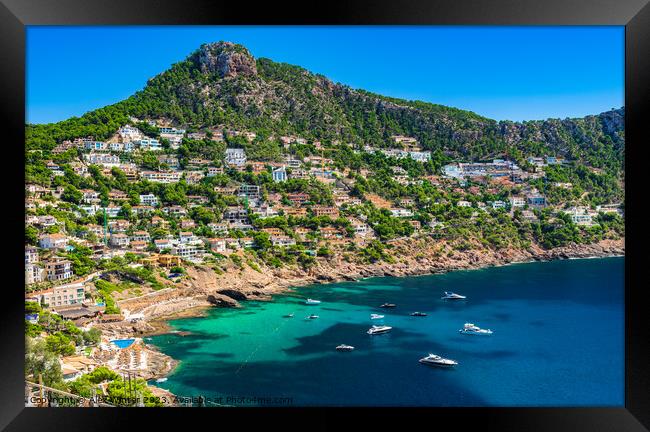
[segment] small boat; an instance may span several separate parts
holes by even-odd
[[[316,305],[321,303],[321,301],[320,300],[316,300],[309,298],[305,301],[306,306],[307,305]]]
[[[488,329],[483,329],[479,327],[472,323],[465,323],[462,329],[458,330],[461,334],[476,335],[490,335],[493,333],[492,330]]]
[[[306,319],[307,320],[311,320],[319,318],[319,316],[317,315],[312,314],[312,315],[307,316]]]
[[[384,315],[376,314],[371,314],[370,317],[372,320],[377,319],[383,319],[384,317]]]
[[[440,298],[447,300],[461,300],[466,299],[466,296],[465,296],[451,292],[444,291],[444,296]]]
[[[292,318],[294,317],[294,313],[290,313],[283,316],[285,318]]]
[[[444,367],[453,367],[459,363],[453,360],[444,358],[438,355],[433,354],[429,354],[428,356],[419,360],[420,363],[433,366]]]
[[[389,326],[375,326],[373,325],[367,332],[367,334],[371,335],[378,334],[386,333],[393,329]]]
[[[396,305],[391,303],[385,303],[380,306],[382,308],[392,308],[396,307]]]
[[[413,316],[422,317],[427,316],[427,314],[423,312],[414,312],[409,315]]]
[[[339,345],[336,348],[337,351],[352,351],[356,348],[354,347],[349,345],[343,344]]]
[[[165,377],[163,378],[159,378],[155,380],[155,382],[160,383],[165,382],[169,379]]]

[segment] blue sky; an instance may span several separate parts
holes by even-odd
[[[168,26],[68,27],[32,26],[27,28],[27,122],[44,123],[62,120],[122,100],[145,86],[148,79],[181,60],[203,43],[225,40],[244,44],[255,56],[298,65],[347,85],[394,97],[420,100],[467,109],[494,119],[525,120],[573,117],[595,114],[624,105],[624,27],[470,27],[456,26],[372,27],[324,27]]]

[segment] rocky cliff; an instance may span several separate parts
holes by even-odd
[[[606,240],[588,245],[573,245],[546,250],[534,245],[528,249],[472,249],[464,251],[455,250],[444,243],[433,244],[424,238],[397,241],[393,245],[393,254],[400,259],[392,263],[380,262],[372,264],[360,264],[348,262],[339,255],[329,259],[319,259],[315,265],[307,270],[297,267],[270,268],[265,266],[258,271],[246,266],[241,268],[234,266],[221,274],[204,265],[188,268],[188,277],[176,288],[157,295],[120,302],[120,307],[127,307],[134,312],[143,312],[149,320],[159,320],[171,317],[199,315],[204,307],[238,307],[243,300],[270,300],[273,295],[289,291],[294,287],[315,284],[355,280],[367,277],[426,275],[456,270],[471,269],[521,262],[624,255],[625,251],[624,240]],[[124,331],[139,334],[153,333],[167,330],[164,326],[154,322],[153,327],[149,322],[135,326],[126,324],[118,326]]]

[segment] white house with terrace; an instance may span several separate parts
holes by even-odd
[[[138,196],[141,204],[150,206],[154,207],[158,205],[158,198],[153,194],[142,194]]]

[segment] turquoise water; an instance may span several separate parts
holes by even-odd
[[[113,339],[115,340],[111,340],[111,342],[121,349],[126,348],[133,344],[134,340],[136,339]]]
[[[420,277],[382,278],[301,288],[287,295],[276,296],[273,302],[246,302],[243,309],[212,309],[205,318],[180,319],[169,323],[177,330],[192,332],[185,336],[170,334],[153,337],[150,343],[182,362],[166,382],[157,385],[183,397],[287,397],[293,406],[319,405],[334,406],[622,406],[624,402],[624,258],[606,258],[522,264]],[[460,362],[453,370],[431,368],[417,362],[431,352]],[[392,333],[370,336],[365,331],[378,320],[370,320],[370,313],[384,314],[383,323],[394,327]],[[494,330],[493,336],[468,336],[457,333],[466,321]],[[450,302],[439,299],[445,290],[467,295],[467,302]],[[337,352],[334,347],[343,343],[357,347],[353,352]],[[309,306],[302,304],[307,297],[322,300],[321,305]],[[397,304],[395,309],[378,308],[384,301]],[[427,317],[408,316],[413,311],[427,312]],[[311,313],[321,316],[317,320],[304,320]],[[295,313],[294,318],[282,318],[287,313]]]

